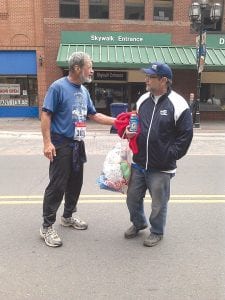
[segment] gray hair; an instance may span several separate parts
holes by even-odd
[[[84,65],[86,60],[91,60],[91,58],[87,53],[81,52],[73,52],[70,56],[68,61],[69,71],[72,71],[75,65],[80,67],[81,69]]]

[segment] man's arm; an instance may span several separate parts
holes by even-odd
[[[101,113],[97,113],[93,115],[91,115],[91,114],[87,116],[90,118],[90,119],[98,123],[105,125],[114,125],[114,121],[117,119],[103,114]]]
[[[193,126],[192,117],[190,112],[187,108],[181,115],[179,119],[177,120],[176,125],[176,137],[174,145],[175,149],[174,148],[176,155],[176,159],[179,159],[185,155],[191,143],[193,136]]]
[[[54,146],[51,141],[50,131],[51,121],[51,113],[43,111],[42,110],[41,119],[41,128],[43,139],[44,148],[43,151],[45,156],[51,161],[53,161],[53,157],[56,156],[56,151]]]

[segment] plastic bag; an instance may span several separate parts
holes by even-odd
[[[97,181],[98,185],[99,185],[100,189],[104,189],[112,191],[120,192],[124,194],[127,192],[128,181],[129,181],[131,170],[131,153],[127,141],[123,141],[116,143],[114,147],[108,152],[104,161],[103,166],[102,172],[100,176]]]

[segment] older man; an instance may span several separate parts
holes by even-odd
[[[69,59],[69,75],[53,82],[49,88],[45,97],[41,117],[41,125],[44,147],[44,154],[50,161],[49,173],[50,181],[45,191],[43,205],[43,224],[40,230],[40,235],[48,246],[53,247],[58,247],[62,245],[62,241],[53,226],[56,220],[56,214],[64,196],[65,200],[64,211],[61,220],[61,225],[68,227],[72,227],[79,230],[84,230],[88,227],[87,223],[78,218],[72,216],[76,209],[83,181],[83,164],[86,160],[84,144],[84,139],[86,131],[86,120],[87,116],[91,119],[99,123],[107,125],[113,125],[114,118],[96,112],[88,91],[83,85],[84,82],[91,82],[93,73],[91,57],[83,52],[74,52]]]

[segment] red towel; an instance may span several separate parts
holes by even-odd
[[[124,112],[120,114],[119,114],[116,119],[114,123],[115,128],[117,129],[118,135],[122,138],[126,138],[126,136],[124,136],[124,132],[129,124],[131,114],[133,113],[131,112]],[[137,133],[134,137],[129,140],[129,146],[133,153],[136,154],[138,153],[137,138],[140,132],[140,127],[138,124],[138,128]]]

